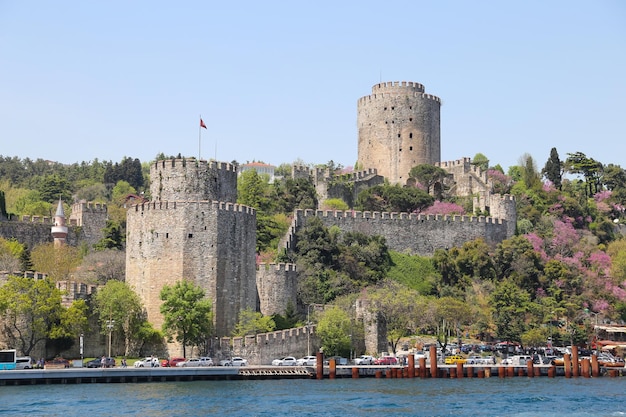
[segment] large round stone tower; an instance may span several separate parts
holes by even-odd
[[[151,168],[151,201],[133,206],[127,211],[126,281],[138,293],[147,311],[148,320],[157,328],[161,328],[163,320],[160,310],[160,292],[164,285],[173,285],[180,280],[189,280],[203,288],[208,298],[213,301],[216,336],[230,335],[237,321],[241,310],[248,309],[256,310],[258,302],[256,283],[255,252],[256,244],[256,215],[253,208],[236,204],[236,166],[225,163],[178,159],[154,162]]]
[[[358,143],[358,163],[363,168],[376,168],[378,173],[386,178],[393,184],[406,184],[410,168],[420,164],[434,164],[440,162],[440,110],[441,102],[439,98],[426,93],[423,84],[403,81],[381,83],[373,86],[371,95],[359,98],[357,109]]]

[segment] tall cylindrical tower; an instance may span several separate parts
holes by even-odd
[[[441,102],[438,97],[425,93],[424,86],[420,83],[403,81],[381,83],[373,86],[371,95],[359,98],[357,106],[358,146],[358,163],[363,168],[376,168],[379,174],[385,177],[393,184],[406,184],[410,168],[420,164],[434,164],[440,161],[441,154],[440,141],[440,110]]]

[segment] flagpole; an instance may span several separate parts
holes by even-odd
[[[202,159],[201,158],[201,130],[202,128],[201,123],[202,119],[200,114],[199,118],[200,117],[198,125],[199,133],[198,152],[198,160]]]

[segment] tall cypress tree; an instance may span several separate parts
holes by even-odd
[[[543,170],[544,177],[551,181],[558,190],[561,190],[562,184],[562,165],[556,148],[552,148],[550,152],[550,156]]]

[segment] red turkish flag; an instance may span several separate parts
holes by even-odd
[[[207,129],[207,127],[203,121],[201,117],[200,119],[200,127]]]

